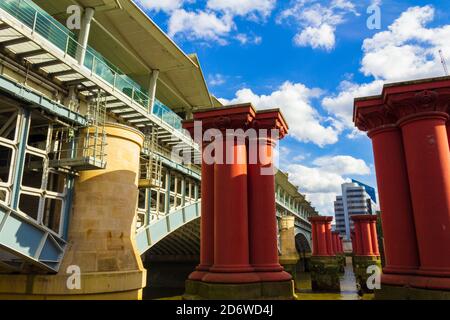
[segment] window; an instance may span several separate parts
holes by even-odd
[[[43,180],[44,158],[33,154],[27,153],[25,158],[24,169],[22,180],[22,186],[38,189],[42,188]]]
[[[16,137],[17,125],[18,112],[16,108],[12,107],[11,108],[5,107],[0,110],[0,137],[13,141],[15,141]]]
[[[67,180],[66,182],[67,179],[65,174],[57,173],[59,172],[50,171],[48,177],[47,188],[45,188],[49,191],[54,192],[61,194],[63,194],[65,191]]]
[[[19,206],[20,211],[21,211],[29,216],[37,221],[38,217],[39,209],[40,197],[36,195],[34,195],[22,193],[20,197]]]
[[[145,210],[146,210],[146,205],[147,189],[139,189],[138,204],[138,209]]]
[[[34,113],[31,116],[31,120],[28,139],[28,146],[43,150],[47,150],[47,143],[49,132],[49,121],[43,117],[38,114]]]
[[[9,193],[8,189],[4,188],[0,188],[0,202],[7,203],[8,203],[9,197]]]
[[[46,198],[45,201],[43,216],[43,224],[50,229],[59,234],[63,205],[63,201],[60,199]]]
[[[11,165],[13,157],[13,149],[9,147],[2,145],[0,145],[0,183],[9,183],[13,166]]]

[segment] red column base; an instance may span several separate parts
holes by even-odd
[[[402,286],[406,286],[423,289],[438,290],[450,290],[450,278],[435,277],[415,275],[381,274],[381,286],[386,285]]]
[[[189,275],[188,279],[190,280],[197,281],[201,281],[204,276],[209,272],[205,271],[200,271],[196,270]]]
[[[278,263],[274,264],[252,264],[253,269],[258,272],[277,272],[284,271],[284,268]]]
[[[416,273],[424,276],[441,277],[446,277],[450,278],[450,269],[448,268],[427,268],[419,267],[419,268]]]
[[[409,267],[411,268],[405,267],[389,266],[383,268],[383,273],[386,274],[392,274],[411,275],[415,275],[417,272],[417,267]]]
[[[261,282],[279,282],[292,280],[292,276],[288,273],[283,270],[284,271],[272,272],[258,272],[257,274],[260,279]]]
[[[256,273],[252,272],[234,272],[222,273],[214,272],[210,272],[205,274],[201,280],[202,282],[211,283],[237,284],[254,283],[261,282],[260,277]]]

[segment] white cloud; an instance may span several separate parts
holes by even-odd
[[[209,40],[214,41],[222,45],[226,45],[227,43],[226,36],[236,27],[231,16],[226,14],[221,16],[219,16],[212,12],[199,11],[193,12],[189,12],[183,9],[179,9],[174,11],[170,17],[168,31],[169,36],[173,37],[179,34],[190,40]]]
[[[294,43],[299,46],[310,46],[315,49],[319,48],[323,48],[327,50],[331,50],[335,45],[335,27],[331,26],[327,24],[324,24],[318,27],[309,27],[305,28],[302,32],[295,35],[294,39]]]
[[[208,84],[211,86],[218,86],[223,85],[226,81],[225,76],[222,76],[224,75],[217,73],[219,74],[210,75],[208,78]]]
[[[380,94],[384,82],[381,80],[376,80],[370,83],[364,84],[357,84],[347,80],[341,82],[339,87],[340,91],[338,94],[325,97],[322,101],[322,105],[325,110],[337,118],[341,123],[343,128],[354,128],[353,121],[353,113],[354,97],[362,97],[376,95]]]
[[[307,143],[310,142],[322,147],[329,144],[335,144],[338,140],[339,130],[329,123],[329,119],[324,119],[319,113],[311,104],[311,100],[321,97],[321,90],[317,89],[311,89],[300,83],[285,82],[275,91],[268,95],[258,95],[248,88],[242,89],[236,92],[236,96],[233,100],[220,99],[225,104],[232,104],[250,102],[258,109],[280,108],[288,121],[290,135],[299,141]]]
[[[186,0],[137,0],[136,2],[146,9],[157,11],[171,12],[172,11],[181,8],[185,1]]]
[[[354,130],[348,137],[352,138],[361,134],[353,125],[352,117],[354,98],[381,94],[383,83],[430,77],[443,76],[444,72],[440,59],[439,50],[443,50],[446,60],[450,60],[450,42],[446,39],[450,39],[450,24],[434,28],[427,28],[426,25],[434,19],[435,10],[431,5],[423,7],[411,7],[404,12],[389,26],[387,30],[376,33],[373,37],[364,40],[363,47],[363,56],[361,70],[366,76],[373,76],[375,80],[368,83],[359,84],[346,80],[342,82],[339,88],[339,93],[325,97],[322,101],[322,106],[329,114],[338,119],[343,129],[348,128]],[[334,125],[339,128],[339,123]]]
[[[434,28],[428,28],[425,26],[434,19],[435,11],[433,7],[428,5],[421,7],[412,7],[407,10],[387,28],[388,30],[377,33],[371,38],[366,39],[363,44],[363,55],[361,71],[367,76],[372,76],[378,79],[383,79],[387,81],[398,81],[437,76],[443,76],[444,74],[439,55],[439,49],[442,49],[448,60],[450,56],[450,25],[446,25]]]
[[[250,35],[242,33],[238,33],[235,38],[243,45],[249,44],[253,44],[257,45],[261,44],[262,40],[262,37],[260,36]]]
[[[366,175],[372,173],[369,167],[363,160],[354,158],[350,156],[339,155],[337,156],[327,156],[318,158],[313,161],[313,164],[318,167],[327,172],[349,175],[349,174]]]
[[[310,46],[315,49],[319,48],[324,49],[329,51],[335,47],[336,39],[335,33],[337,26],[345,22],[345,17],[349,14],[359,15],[356,11],[355,7],[352,1],[344,0],[330,0],[325,4],[315,0],[297,0],[287,9],[283,10],[277,18],[277,22],[281,24],[285,21],[293,21],[298,27],[298,32],[294,38],[294,43],[299,46]]]
[[[322,215],[334,215],[333,203],[337,195],[341,193],[341,185],[346,182],[351,182],[347,175],[369,175],[371,172],[369,166],[362,160],[350,156],[340,155],[335,156],[323,157],[314,160],[312,167],[299,164],[292,164],[287,166],[287,171],[289,174],[289,179],[294,185],[298,185],[301,192],[306,194],[307,197]]]
[[[250,17],[252,19],[257,19],[259,15],[259,17],[265,18],[269,16],[274,8],[277,0],[208,0],[207,5],[208,8],[214,10],[227,12],[233,14],[233,15],[246,16]]]

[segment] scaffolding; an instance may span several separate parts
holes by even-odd
[[[147,131],[145,135],[143,150],[143,155],[141,158],[141,162],[139,184],[139,188],[143,189],[154,188],[160,188],[162,185],[162,161],[159,151],[160,147],[158,143],[158,129],[155,127],[153,127]]]
[[[105,129],[106,115],[106,98],[101,90],[97,90],[96,95],[88,102],[86,117],[88,124],[86,127],[80,128],[63,126],[53,129],[51,149],[49,153],[50,157],[49,167],[60,168],[69,167],[74,170],[78,171],[82,171],[104,169],[106,166],[106,155],[105,151],[106,143],[106,133]]]

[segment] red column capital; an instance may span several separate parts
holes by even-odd
[[[427,117],[431,115],[439,115],[445,119],[448,118],[447,110],[448,106],[448,102],[450,99],[450,88],[427,89],[418,91],[399,91],[392,88],[386,91],[386,104],[389,111],[396,115],[401,123],[419,117]]]

